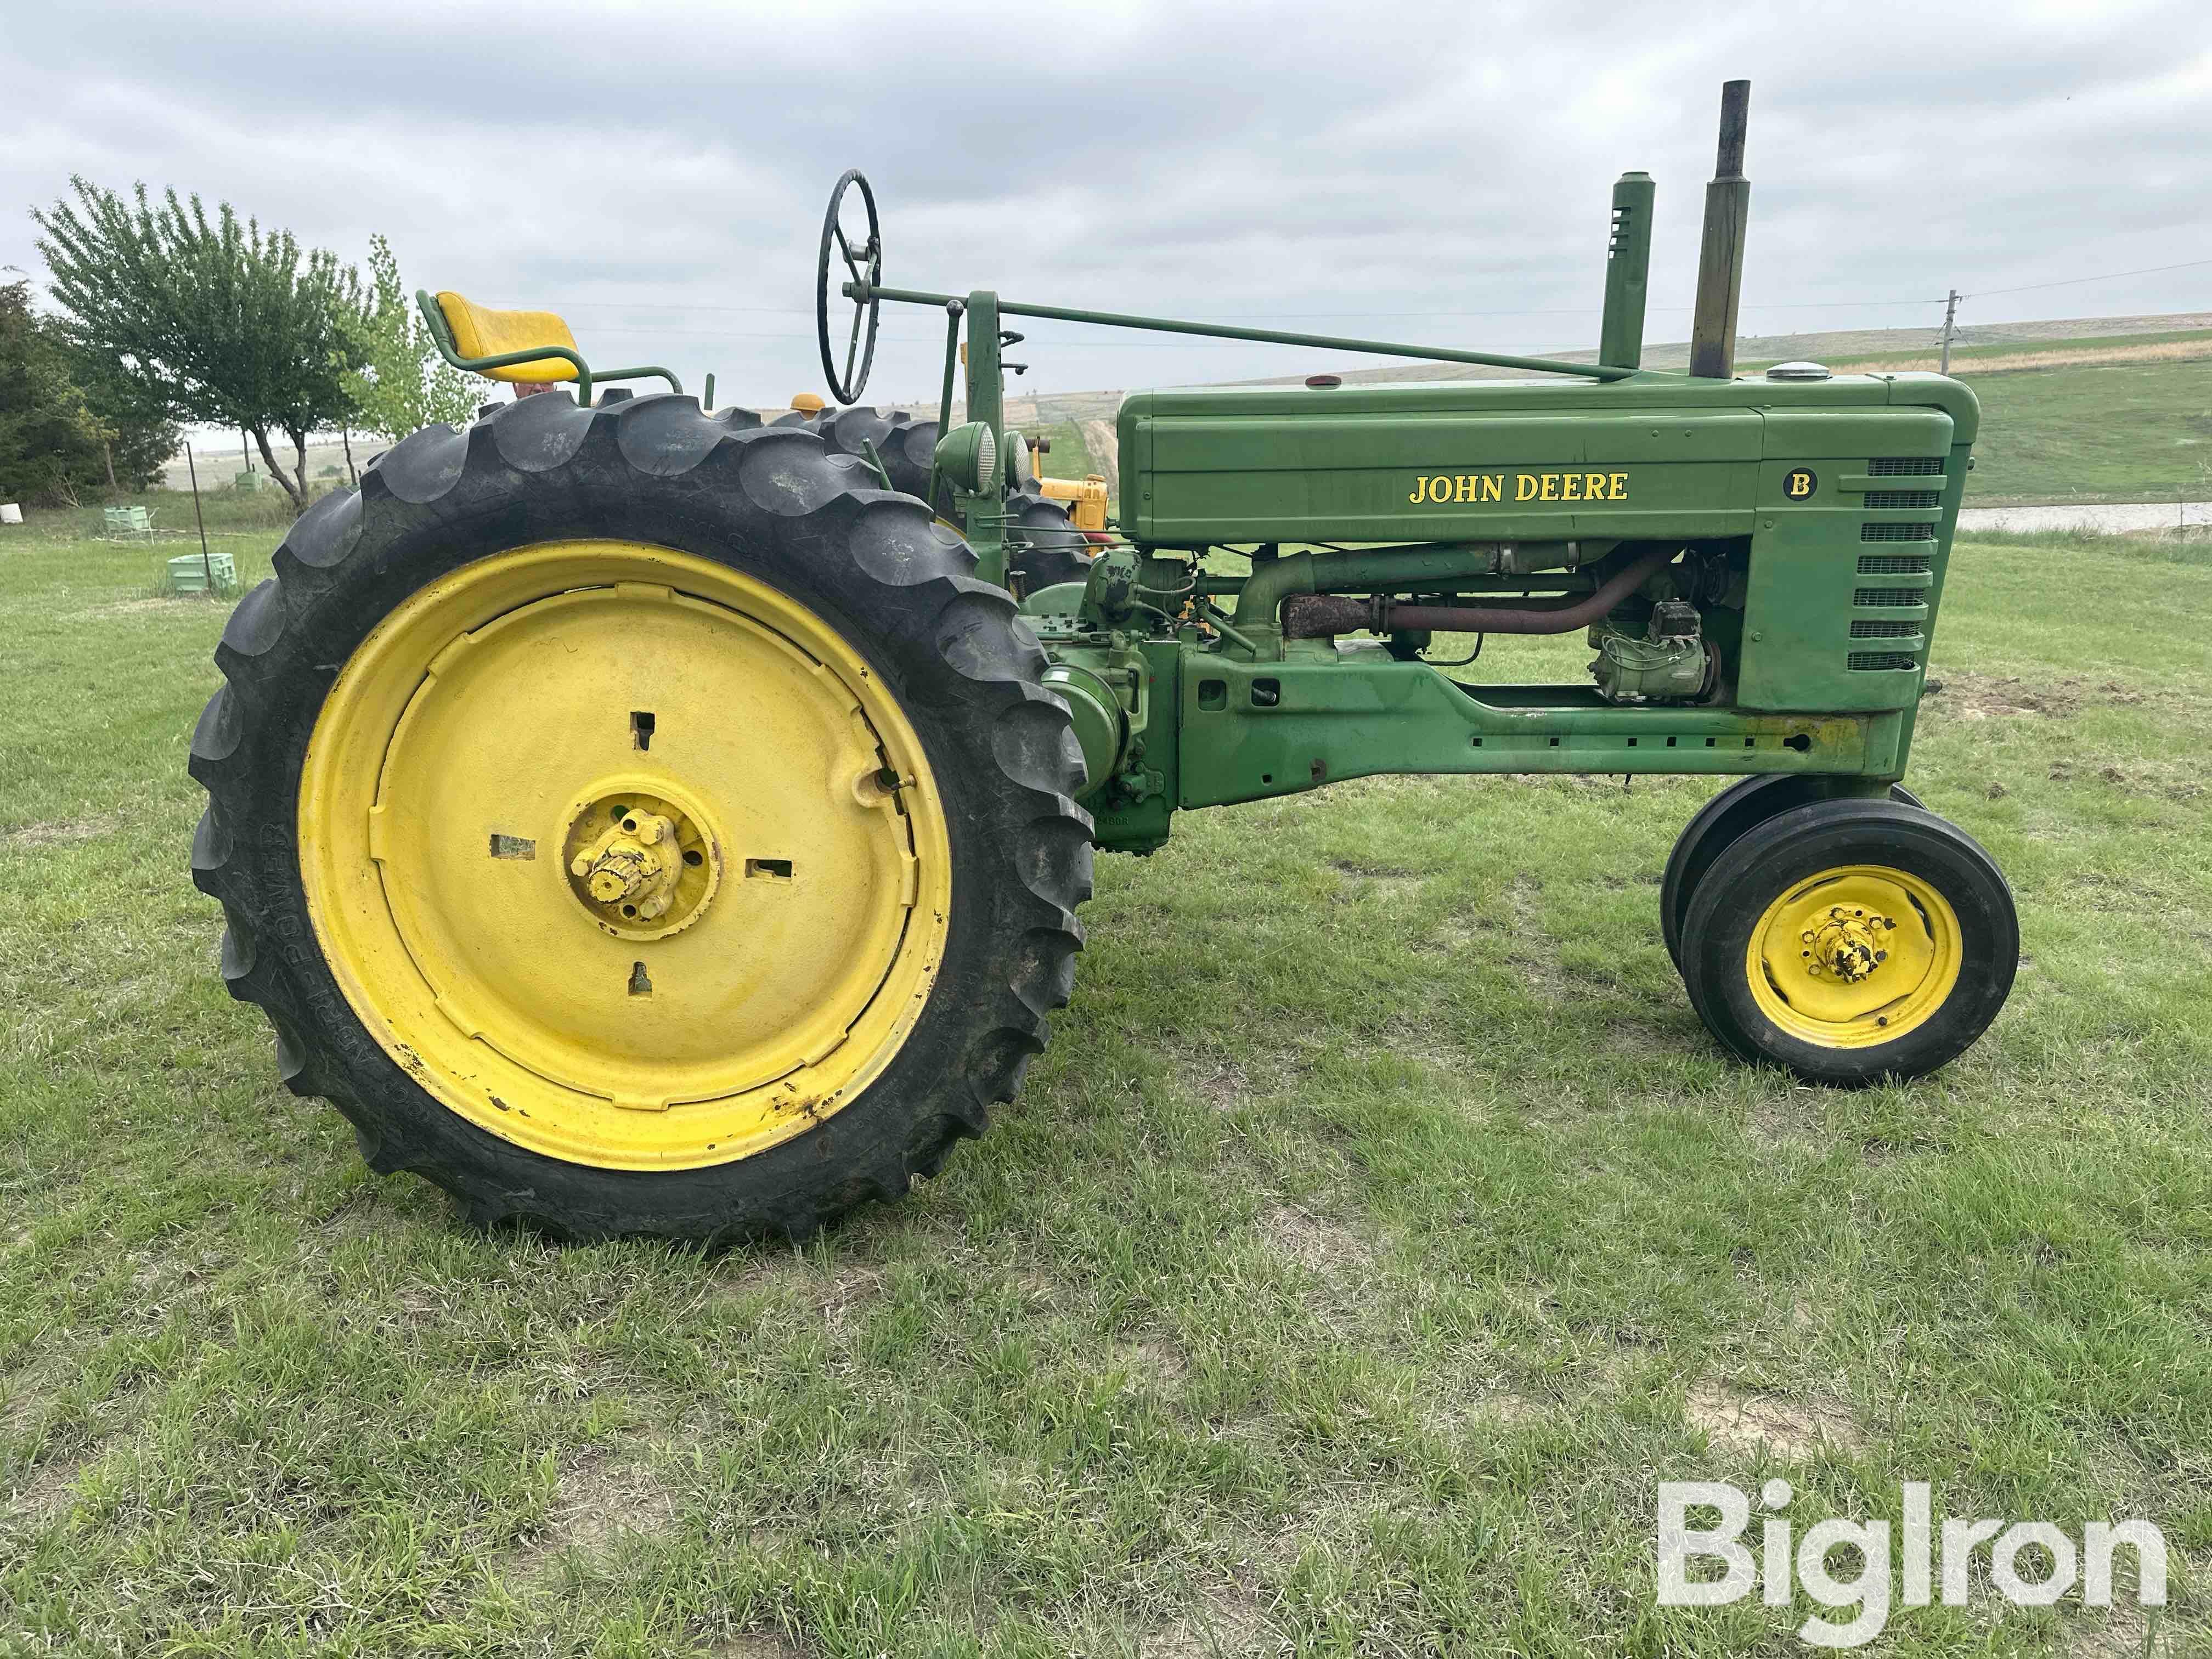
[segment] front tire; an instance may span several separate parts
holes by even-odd
[[[227,681],[200,720],[190,766],[210,795],[192,851],[195,881],[225,907],[224,978],[270,1018],[287,1084],[338,1105],[378,1170],[413,1170],[455,1194],[477,1221],[523,1220],[567,1237],[802,1236],[867,1198],[896,1198],[1012,1094],[1070,988],[1091,866],[1089,819],[1073,801],[1082,764],[1063,707],[1041,687],[1044,658],[1003,592],[977,581],[961,540],[813,435],[664,395],[586,410],[556,392],[506,405],[469,429],[417,432],[301,520],[227,628],[216,659]]]
[[[1682,933],[1683,971],[1693,1003],[1716,1036],[1742,1059],[1780,1064],[1805,1081],[1851,1086],[1924,1075],[1958,1056],[1983,1033],[2007,999],[2017,967],[2020,936],[2011,894],[1992,860],[1969,836],[1929,811],[1892,802],[1832,799],[1811,803],[1753,826],[1714,862],[1693,896]]]

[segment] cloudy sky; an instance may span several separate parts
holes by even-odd
[[[816,239],[827,190],[843,167],[864,168],[883,204],[890,283],[1325,332],[1528,351],[1594,341],[1606,205],[1615,175],[1641,167],[1659,180],[1651,337],[1685,337],[1703,185],[1711,173],[1719,82],[1753,79],[1746,331],[1937,325],[1947,287],[1966,289],[1967,322],[2212,308],[2212,8],[2201,0],[1702,4],[1340,3],[838,6],[823,0],[585,6],[546,0],[283,7],[11,3],[0,42],[0,258],[40,276],[28,208],[56,198],[73,171],[118,188],[139,179],[222,199],[358,261],[373,230],[391,237],[408,283],[568,313],[590,358],[718,370],[721,401],[775,403],[820,385],[811,313]],[[1037,390],[1123,387],[1307,371],[1340,356],[1041,325],[1024,351]],[[935,313],[888,307],[872,395],[934,396],[943,331]],[[2186,262],[2195,268],[2051,287],[2069,279]]]

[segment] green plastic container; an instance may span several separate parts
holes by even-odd
[[[209,554],[204,565],[201,556],[196,553],[167,560],[167,584],[173,594],[195,593],[207,592],[210,568],[217,592],[231,592],[238,586],[233,555],[223,552]]]

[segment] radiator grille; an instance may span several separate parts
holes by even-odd
[[[1875,458],[1869,462],[1869,477],[1942,476],[1947,471],[1946,459],[1942,457]]]
[[[1940,506],[1942,493],[1938,490],[1876,490],[1867,492],[1863,498],[1864,507],[1869,510],[1935,509]]]
[[[1890,608],[1910,606],[1925,607],[1928,590],[1921,588],[1887,588],[1862,587],[1856,590],[1854,605],[1860,607]]]
[[[1870,522],[1861,526],[1862,542],[1883,543],[1929,541],[1936,538],[1936,526],[1928,523]]]
[[[1916,621],[1862,620],[1854,620],[1850,626],[1850,636],[1854,639],[1906,637],[1918,633],[1923,624]]]
[[[1863,555],[1858,558],[1857,569],[1860,574],[1927,574],[1932,571],[1932,557],[1923,554],[1900,555]]]
[[[1917,659],[1909,653],[1889,652],[1854,652],[1848,654],[1846,664],[1847,671],[1909,670],[1917,666]]]

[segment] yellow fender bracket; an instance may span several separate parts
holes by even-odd
[[[550,312],[492,309],[476,305],[457,293],[441,290],[434,297],[453,335],[457,351],[463,358],[476,359],[556,346],[572,351],[578,349],[574,333],[562,318]],[[574,365],[556,357],[543,360],[482,371],[489,378],[504,382],[544,383],[576,380]]]

